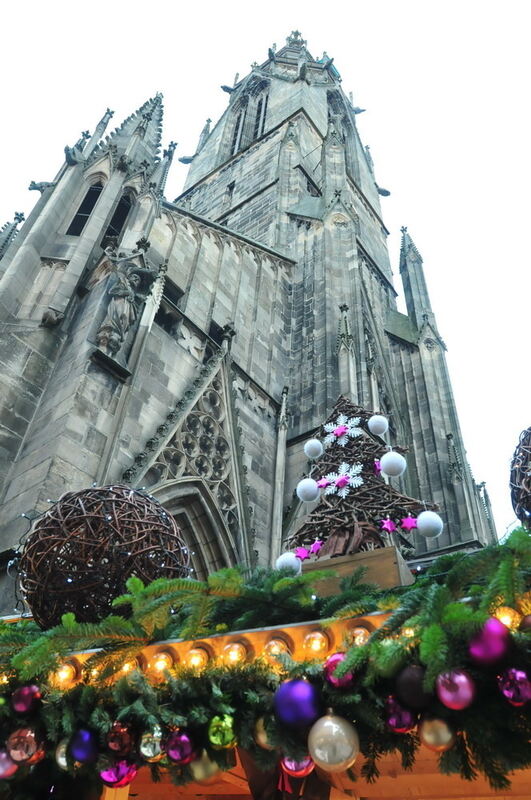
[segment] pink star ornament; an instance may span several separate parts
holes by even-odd
[[[409,532],[417,527],[417,519],[409,515],[401,520],[401,528]]]
[[[397,527],[393,521],[393,520],[389,519],[382,520],[380,521],[381,527],[381,529],[385,531],[390,533],[396,531]]]

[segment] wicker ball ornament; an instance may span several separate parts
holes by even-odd
[[[156,500],[145,493],[123,485],[113,485],[66,493],[37,520],[25,541],[18,568],[20,589],[37,623],[46,629],[59,623],[64,612],[74,612],[78,621],[91,622],[100,620],[110,612],[113,599],[125,592],[127,579],[135,574],[146,584],[158,577],[175,578],[189,576],[189,555],[187,547],[173,518]]]
[[[510,479],[511,499],[515,514],[522,524],[522,525],[531,530],[531,426],[521,433],[519,441],[512,458],[511,466]]]

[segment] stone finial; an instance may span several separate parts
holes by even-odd
[[[15,212],[14,216],[14,220],[17,224],[22,222],[25,220],[25,216],[23,212]]]
[[[300,31],[296,30],[291,32],[291,34],[287,37],[286,42],[288,46],[293,46],[301,48],[307,44],[307,41],[302,38]]]

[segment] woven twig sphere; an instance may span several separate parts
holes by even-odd
[[[524,526],[531,529],[531,427],[522,432],[511,462],[510,484],[512,505],[516,516]]]
[[[39,518],[26,539],[19,565],[19,582],[21,591],[37,623],[45,629],[59,623],[63,613],[74,612],[78,621],[87,622],[98,621],[110,612],[113,599],[126,591],[125,582],[134,574],[146,584],[158,577],[172,578],[189,576],[189,556],[187,547],[173,518],[157,501],[143,492],[121,485],[113,485],[66,493]]]

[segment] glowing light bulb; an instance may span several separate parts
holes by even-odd
[[[153,658],[150,661],[148,667],[149,671],[158,674],[161,678],[165,671],[171,669],[174,663],[174,659],[170,653],[166,651],[162,651],[155,654]]]
[[[369,638],[370,632],[365,628],[360,626],[354,628],[351,633],[352,639],[352,643],[356,646],[361,646],[365,644]]]
[[[244,662],[247,657],[247,649],[243,643],[239,642],[234,642],[225,646],[223,650],[223,658],[226,664],[236,664]]]
[[[72,683],[75,679],[77,675],[77,670],[74,664],[65,661],[54,673],[53,676],[53,683],[60,687],[64,687]]]
[[[192,648],[188,653],[185,659],[185,663],[190,667],[194,669],[203,669],[208,663],[209,659],[209,655],[207,651],[203,648],[196,647],[198,648]]]
[[[322,631],[313,631],[305,636],[303,643],[304,650],[313,657],[317,657],[326,653],[329,648],[329,644],[328,637]]]
[[[407,638],[411,638],[415,636],[416,632],[415,628],[411,627],[404,627],[402,630],[402,635]]]
[[[276,657],[285,654],[291,654],[287,643],[282,639],[271,639],[265,646],[263,650],[264,656],[269,660],[276,663]]]
[[[138,665],[136,661],[137,660],[129,660],[131,661],[126,661],[123,665],[121,669],[122,672],[127,674],[128,673],[136,669],[137,669]]]
[[[499,606],[493,613],[494,616],[508,628],[515,631],[518,627],[522,619],[522,615],[514,609],[508,606]]]

